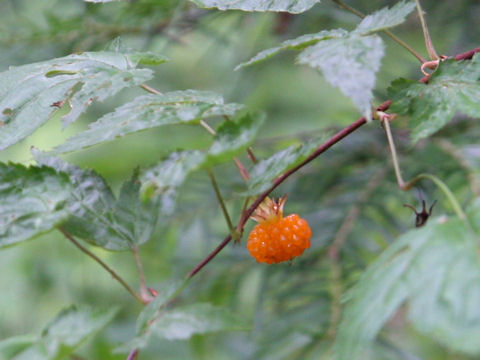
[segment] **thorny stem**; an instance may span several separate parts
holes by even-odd
[[[71,234],[61,227],[58,227],[58,230],[80,250],[84,253],[90,257],[106,270],[115,279],[139,302],[144,305],[143,299],[111,268],[98,257],[80,244]]]
[[[458,202],[446,184],[434,175],[424,173],[416,176],[414,178],[407,182],[404,181],[402,176],[401,171],[398,160],[396,149],[391,131],[390,124],[389,125],[390,120],[388,117],[384,117],[382,121],[387,137],[392,157],[392,160],[398,185],[401,190],[407,191],[411,189],[419,180],[426,179],[431,180],[445,195],[449,201],[458,217],[465,221],[466,217]]]
[[[236,228],[239,233],[241,233],[245,224],[249,217],[260,203],[279,185],[292,174],[305,165],[320,155],[336,143],[353,132],[366,123],[366,119],[362,117],[336,134],[319,147],[318,147],[316,151],[297,166],[277,178],[272,186],[263,193],[259,195],[251,206],[243,212]],[[219,253],[231,240],[232,237],[229,233],[218,246],[187,274],[187,280],[193,277]],[[480,47],[479,47],[454,57],[458,61],[471,58],[475,53],[480,52]],[[376,111],[386,111],[391,104],[391,100],[387,100],[378,107]]]
[[[214,190],[218,201],[224,216],[226,222],[231,234],[235,234],[235,229],[231,220],[231,218],[226,207],[224,200],[221,194],[215,177],[213,173],[210,169],[207,169],[207,172],[211,181]]]
[[[317,148],[314,152],[298,165],[284,173],[275,179],[271,187],[258,196],[252,204],[241,216],[236,228],[238,232],[242,232],[245,224],[256,209],[268,195],[290,176],[319,156],[335,144],[362,126],[367,122],[366,118],[362,117],[338,132]],[[213,251],[192,270],[187,274],[187,278],[191,278],[197,273],[217,255],[232,239],[232,235],[230,233]],[[384,111],[388,109],[392,101],[386,101],[377,108],[378,111]]]
[[[436,52],[430,37],[423,10],[420,3],[420,0],[415,0],[418,15],[420,19],[424,36],[426,48],[428,53],[431,60],[439,60],[439,56]]]
[[[427,60],[424,58],[416,51],[406,43],[397,36],[394,34],[389,30],[386,29],[381,31],[383,32],[393,40],[403,47],[408,51],[422,63],[423,63]],[[365,16],[363,13],[339,0],[331,0],[335,3],[340,7],[346,10],[363,19]]]
[[[143,299],[143,303],[148,303],[151,301],[151,297],[148,293],[145,280],[142,264],[138,250],[139,249],[135,246],[131,248],[131,250],[134,256],[139,276],[140,286],[140,290],[141,298]]]

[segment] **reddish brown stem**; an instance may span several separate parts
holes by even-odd
[[[319,146],[315,152],[298,165],[280,176],[276,179],[270,188],[258,196],[254,202],[246,211],[242,212],[242,215],[237,225],[236,229],[241,233],[247,220],[253,213],[260,203],[276,188],[291,175],[320,155],[336,143],[359,128],[366,123],[366,119],[362,117],[336,134],[320,146]],[[187,278],[190,278],[194,276],[220,252],[231,240],[232,236],[228,235],[215,249],[192,270],[187,274]],[[475,53],[480,52],[480,46],[467,52],[453,56],[458,61],[472,58]],[[390,106],[392,102],[391,100],[387,100],[376,109],[379,111],[386,111]],[[420,81],[425,83],[428,82],[429,77],[423,77]]]
[[[359,128],[367,122],[366,118],[362,117],[337,133],[324,143],[317,148],[314,152],[297,166],[289,170],[274,180],[272,186],[257,197],[250,207],[243,213],[236,227],[240,232],[243,230],[245,224],[256,209],[268,195],[282,183],[291,175],[316,158],[335,144]],[[228,235],[214,250],[191,271],[188,273],[187,277],[190,278],[196,274],[218,254],[232,239],[231,235]],[[376,109],[379,111],[386,111],[389,107],[392,101],[388,100],[382,104]]]
[[[475,53],[480,52],[480,47],[477,47],[467,52],[460,54],[457,55],[453,58],[458,61],[462,60],[471,59]]]
[[[480,47],[478,47],[464,53],[459,54],[454,56],[453,58],[457,61],[466,60],[471,59],[474,55],[475,53],[479,53],[480,51]],[[418,80],[423,83],[428,83],[429,79],[431,75],[428,75]]]

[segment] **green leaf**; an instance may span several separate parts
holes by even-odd
[[[141,196],[144,200],[149,200],[156,197],[160,197],[161,209],[162,213],[167,214],[171,214],[174,210],[177,188],[181,186],[191,172],[200,169],[206,158],[206,155],[199,151],[191,150],[171,153],[168,158],[153,167],[145,170],[140,177],[142,183]]]
[[[350,33],[342,29],[323,31],[316,34],[307,34],[294,39],[285,41],[277,47],[262,51],[248,61],[237,66],[235,70],[250,65],[255,64],[271,57],[283,50],[304,50],[297,58],[298,63],[308,65],[321,71],[328,82],[339,89],[348,97],[352,98],[353,102],[367,119],[371,119],[371,104],[376,78],[384,52],[383,43],[381,39],[371,33],[389,28],[401,24],[416,5],[412,2],[401,1],[390,9],[387,7],[365,17],[355,30]]]
[[[93,309],[86,306],[72,306],[59,313],[56,317],[43,331],[37,342],[19,355],[14,358],[16,360],[44,360],[54,360],[64,358],[70,354],[84,341],[107,325],[114,317],[119,309],[113,308],[106,310]]]
[[[159,289],[158,294],[142,311],[139,315],[137,319],[136,326],[136,331],[137,335],[141,335],[147,328],[149,323],[155,319],[158,314],[159,310],[175,297],[176,293],[185,286],[188,280],[184,280],[183,282],[175,281],[169,282],[162,285]]]
[[[70,215],[63,227],[69,233],[93,244],[109,250],[125,250],[130,249],[134,246],[142,244],[149,240],[154,230],[158,216],[158,204],[150,201],[142,202],[139,195],[140,185],[137,172],[122,187],[118,200],[114,196],[104,179],[92,170],[86,170],[67,163],[58,158],[47,156],[35,150],[34,155],[39,163],[50,166],[60,171],[68,174],[75,189],[71,194],[69,201],[68,211]]]
[[[0,163],[0,248],[6,247],[28,239],[50,230],[65,221],[68,216],[68,200],[73,189],[67,176],[47,167],[38,167],[32,166],[28,168],[18,164],[6,164]]]
[[[415,7],[415,3],[410,1],[408,2],[400,1],[391,8],[385,7],[378,11],[365,17],[353,32],[365,35],[370,33],[387,29],[398,25],[404,22],[406,17],[412,12]]]
[[[142,244],[150,240],[153,234],[158,218],[158,204],[154,201],[142,201],[140,197],[140,191],[141,185],[138,179],[138,170],[136,170],[131,179],[125,182],[122,187],[117,202],[106,212],[106,216],[110,218],[111,225],[115,230],[111,237],[111,242],[118,243],[114,248],[125,249]]]
[[[217,8],[220,10],[232,10],[255,11],[265,12],[266,11],[301,13],[308,10],[321,0],[191,0],[200,7],[211,8]]]
[[[232,116],[244,106],[237,104],[225,104],[222,97],[212,92],[188,90],[168,93],[160,95],[151,95],[141,96],[132,101],[118,108],[113,112],[105,115],[97,121],[91,124],[88,130],[80,133],[69,139],[63,144],[54,149],[51,153],[57,154],[78,150],[136,132],[165,125],[191,123],[199,123],[200,120],[220,116]]]
[[[150,323],[146,331],[129,342],[116,349],[117,352],[126,352],[134,348],[139,349],[146,347],[153,336],[170,340],[185,340],[194,335],[203,334],[214,332],[233,331],[240,331],[249,330],[250,327],[243,318],[233,314],[225,308],[217,307],[211,305],[207,303],[200,303],[176,308],[160,313],[156,320]]]
[[[96,101],[101,101],[115,94],[124,88],[140,84],[152,77],[152,71],[148,69],[137,69],[137,64],[145,62],[152,63],[152,54],[146,53],[86,52],[46,61],[12,68],[0,74],[0,125],[2,130],[0,134],[0,151],[14,144],[28,136],[49,119],[56,107],[66,104],[70,107],[70,112],[62,118],[64,127],[78,118],[83,111],[92,103]],[[165,58],[157,56],[157,63],[164,62]]]
[[[250,170],[250,178],[248,184],[248,190],[243,195],[251,196],[259,194],[263,192],[269,188],[277,177],[286,171],[294,167],[309,156],[318,146],[322,142],[319,140],[315,140],[307,143],[301,146],[291,146],[283,150],[276,153],[269,158],[259,162]]]
[[[349,33],[345,30],[341,29],[336,29],[334,30],[328,30],[322,31],[318,33],[312,34],[306,34],[294,39],[283,41],[279,46],[262,51],[246,62],[238,65],[234,70],[237,70],[243,67],[255,64],[272,57],[282,51],[287,50],[302,50],[309,46],[317,43],[320,41],[334,38],[338,38],[346,36]]]
[[[401,237],[371,265],[348,295],[348,301],[340,328],[336,348],[340,359],[351,359],[373,340],[382,326],[405,301],[409,301],[408,316],[418,330],[432,337],[452,350],[473,354],[480,354],[480,311],[477,305],[480,301],[480,271],[478,235],[473,232],[467,223],[456,219],[431,220],[424,228],[412,230]]]
[[[377,35],[367,36],[360,36],[352,33],[351,35],[342,38],[325,40],[307,48],[297,58],[299,63],[308,65],[321,71],[328,82],[341,90],[343,94],[351,98],[356,105],[367,119],[371,119],[371,102],[373,99],[373,95],[372,91],[375,85],[376,78],[376,74],[379,69],[384,52],[382,40]]]
[[[222,162],[228,161],[241,151],[245,149],[251,144],[264,120],[264,116],[259,114],[251,115],[247,114],[235,120],[226,121],[219,127],[212,144],[206,153],[196,150],[191,150],[171,153],[167,159],[152,167],[144,171],[141,175],[142,188],[141,192],[144,199],[150,199],[156,197],[160,197],[162,212],[166,214],[171,214],[174,208],[177,189],[183,184],[189,174],[195,171],[213,166]]]
[[[225,309],[207,304],[200,303],[174,309],[163,314],[154,322],[150,326],[151,330],[156,336],[172,340],[176,340],[187,339],[196,334],[203,334],[211,332],[241,330],[248,330],[249,328],[243,319],[232,314]]]
[[[451,59],[441,62],[438,68],[431,76],[427,84],[403,79],[396,79],[388,90],[389,95],[393,101],[391,110],[399,114],[405,114],[410,116],[411,140],[415,142],[431,135],[447,124],[457,112],[473,117],[480,117],[480,81],[480,57],[477,53],[471,60],[457,61]]]
[[[224,162],[229,160],[246,148],[252,143],[264,121],[265,117],[263,114],[247,114],[233,121],[226,121],[221,124],[217,130],[213,143],[208,150],[206,160],[203,166],[208,167],[218,163]]]
[[[14,356],[23,351],[37,341],[38,336],[30,335],[22,335],[18,336],[12,337],[0,341],[0,359],[12,359]]]

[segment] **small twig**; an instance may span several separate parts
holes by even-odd
[[[238,169],[241,176],[245,183],[248,183],[250,176],[249,172],[246,169],[242,162],[236,157],[233,158],[233,159],[237,168]]]
[[[415,0],[418,15],[419,15],[424,36],[426,48],[430,58],[430,60],[439,60],[439,57],[440,58],[436,52],[432,42],[431,39],[424,15],[424,13],[420,3],[420,0]]]
[[[137,349],[135,349],[131,351],[126,360],[134,360],[136,359],[139,352],[139,350]]]
[[[230,232],[232,235],[235,234],[235,229],[232,222],[223,198],[221,194],[215,177],[213,173],[210,169],[207,169],[207,172],[211,181],[214,190],[218,201],[224,216],[226,222]]]
[[[276,178],[271,187],[258,196],[251,206],[243,213],[238,223],[236,228],[239,233],[243,232],[243,227],[255,210],[267,196],[290,176],[319,156],[335,144],[362,126],[367,122],[366,118],[362,117],[351,124],[334,135],[328,140],[318,147],[314,152],[298,165]],[[192,270],[187,274],[187,278],[191,278],[197,273],[217,255],[231,240],[232,236],[229,234],[215,249]],[[379,111],[384,111],[388,109],[392,101],[389,100],[380,105],[377,109]]]
[[[247,150],[248,155],[251,161],[252,161],[255,165],[258,161],[256,157],[253,153],[253,151],[251,147],[248,147]]]
[[[233,158],[235,164],[237,167],[242,178],[247,183],[250,177],[250,176],[248,172],[242,162],[236,157]],[[200,125],[207,130],[210,134],[214,136],[216,135],[216,131],[207,124],[204,120],[200,120]],[[223,117],[229,121],[229,118],[226,116]]]
[[[426,61],[421,55],[406,43],[397,36],[393,34],[390,30],[385,29],[381,31],[383,32],[393,40],[403,47],[408,51],[422,63]],[[331,0],[335,3],[340,7],[346,10],[363,19],[365,16],[363,13],[348,5],[344,3],[340,0]]]
[[[140,286],[140,291],[141,299],[142,297],[144,303],[148,303],[152,300],[147,290],[146,283],[144,275],[143,268],[138,249],[135,245],[131,250],[134,256],[139,276]]]
[[[203,120],[199,120],[201,121],[199,122],[201,126],[209,132],[212,136],[216,135],[216,131],[211,127],[210,126],[210,125]]]
[[[142,298],[121,278],[118,274],[98,257],[80,244],[72,235],[61,227],[58,227],[58,230],[79,249],[84,253],[90,257],[106,270],[115,279],[139,302],[143,304],[144,302]]]
[[[150,86],[145,84],[142,84],[139,86],[148,92],[149,92],[156,95],[162,95],[162,92]]]
[[[420,174],[414,177],[414,178],[407,182],[403,180],[398,160],[395,146],[389,123],[390,119],[387,117],[383,117],[381,120],[384,126],[388,141],[391,153],[393,165],[394,167],[398,185],[401,190],[406,191],[410,190],[419,180],[426,179],[430,180],[436,184],[439,189],[443,192],[449,201],[458,217],[463,220],[466,219],[466,216],[455,197],[451,191],[445,183],[435,176],[430,174]]]

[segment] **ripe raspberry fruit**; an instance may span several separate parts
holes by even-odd
[[[311,230],[307,222],[296,214],[291,214],[284,218],[283,215],[283,208],[287,196],[283,196],[277,202],[268,198],[258,207],[255,214],[252,218],[259,222],[252,230],[249,236],[247,244],[247,248],[252,256],[259,262],[263,262],[269,264],[287,261],[302,254],[306,248],[310,247],[310,238],[312,234]]]

